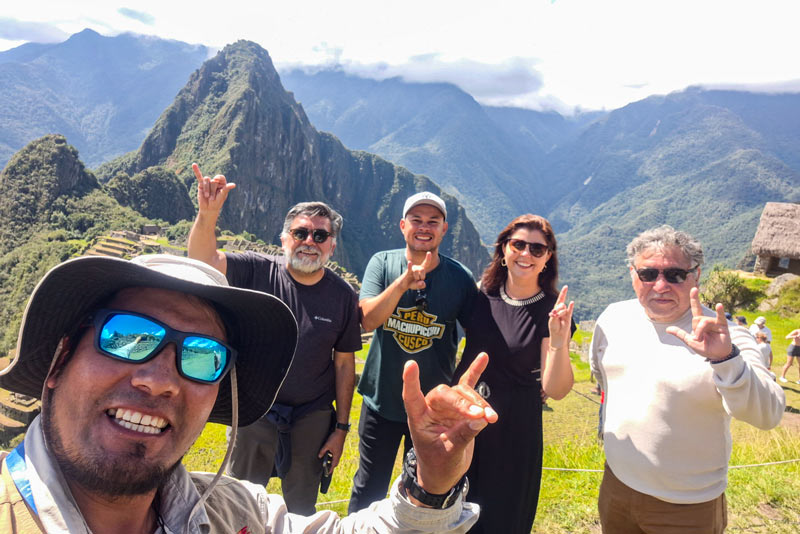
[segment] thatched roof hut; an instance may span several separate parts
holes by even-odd
[[[786,272],[800,273],[800,204],[771,202],[765,205],[751,248],[752,252],[757,256],[755,271],[771,274],[780,274]]]

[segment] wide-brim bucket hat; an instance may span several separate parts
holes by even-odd
[[[8,367],[0,371],[0,387],[33,397],[40,398],[60,340],[102,302],[120,290],[134,287],[167,289],[199,297],[213,304],[226,325],[228,342],[239,352],[236,360],[239,424],[246,425],[254,422],[269,410],[291,365],[297,341],[297,322],[288,307],[276,297],[258,291],[229,287],[223,273],[200,261],[171,255],[143,255],[129,261],[110,257],[81,257],[67,261],[51,269],[34,289],[23,315],[15,357]],[[232,425],[231,377],[229,373],[220,383],[218,396],[208,420],[212,422]]]

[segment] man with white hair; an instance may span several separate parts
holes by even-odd
[[[267,494],[264,487],[222,476],[229,450],[217,474],[189,473],[180,462],[208,421],[234,426],[251,424],[269,409],[292,361],[298,330],[290,310],[278,299],[264,293],[229,287],[223,275],[201,261],[154,254],[129,261],[105,257],[81,257],[56,266],[37,285],[23,315],[15,358],[0,374],[0,388],[42,399],[42,411],[31,424],[22,443],[11,452],[0,454],[0,532],[12,534],[54,533],[184,533],[315,534],[466,532],[477,518],[475,506],[463,502],[464,476],[471,459],[475,435],[497,416],[472,388],[487,363],[486,356],[466,373],[457,387],[442,387],[423,397],[417,365],[411,361],[404,370],[404,398],[416,454],[406,462],[403,478],[394,485],[390,498],[343,520],[330,510],[306,517],[289,514],[281,497]]]
[[[298,321],[299,337],[294,366],[289,372],[273,407],[264,418],[245,428],[240,429],[230,468],[230,475],[266,485],[275,468],[282,481],[282,489],[289,511],[306,515],[314,514],[323,467],[322,460],[329,453],[333,469],[339,462],[350,426],[349,417],[355,382],[355,363],[354,352],[361,349],[359,317],[356,295],[350,285],[324,266],[334,251],[343,223],[342,216],[323,202],[303,202],[292,207],[286,215],[281,236],[284,256],[269,256],[250,252],[241,254],[224,253],[216,249],[216,223],[228,193],[236,185],[227,183],[224,176],[204,177],[196,164],[192,166],[198,181],[198,214],[188,240],[188,255],[203,261],[225,274],[231,285],[265,292],[277,297],[287,304]],[[335,399],[335,413],[331,405]]]
[[[721,303],[712,310],[700,305],[697,288],[704,256],[699,241],[666,225],[642,233],[627,246],[629,270],[636,299],[611,304],[597,320],[590,350],[591,371],[600,379],[605,395],[602,413],[606,465],[598,505],[603,532],[613,534],[695,532],[722,533],[727,523],[725,493],[731,446],[730,421],[732,416],[766,430],[779,424],[785,405],[785,395],[762,363],[754,338],[743,328],[727,321]]]

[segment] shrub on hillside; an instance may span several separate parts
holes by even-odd
[[[733,271],[726,270],[717,264],[700,287],[700,299],[705,305],[713,308],[718,303],[722,303],[726,311],[732,311],[738,308],[751,308],[755,302],[755,293],[746,286],[744,281]]]
[[[800,278],[791,281],[785,285],[779,295],[777,304],[775,310],[783,316],[789,317],[800,314]]]

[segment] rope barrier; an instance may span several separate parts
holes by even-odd
[[[765,466],[782,464],[800,462],[800,459],[790,459],[792,460],[787,460],[771,462],[756,464],[752,464],[733,466],[729,466],[729,469],[735,469],[755,467],[760,467]]]
[[[315,506],[317,507],[330,505],[342,503],[349,502],[349,499],[344,499],[340,500],[322,502],[318,502]]]
[[[581,472],[585,472],[602,473],[605,472],[601,469],[593,469],[571,468],[566,468],[546,467],[542,467],[543,470],[560,471]]]
[[[572,387],[571,391],[586,399],[595,404],[599,405],[601,404],[600,402],[573,388]]]
[[[784,464],[800,462],[800,459],[791,459],[787,460],[770,462],[756,464],[752,464],[729,466],[729,469],[735,469],[750,468]],[[587,472],[602,473],[603,469],[592,469],[572,468],[542,467],[543,470],[558,471],[581,472]]]

